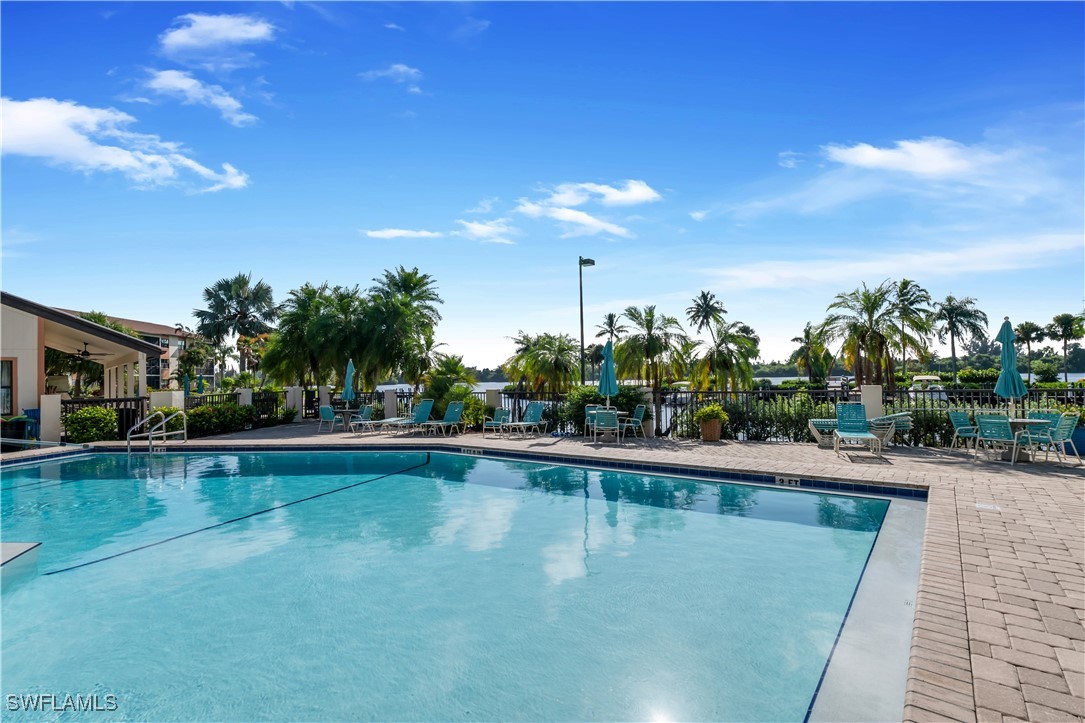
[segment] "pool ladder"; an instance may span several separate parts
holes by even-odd
[[[183,440],[187,442],[187,416],[185,412],[178,410],[167,417],[162,411],[155,411],[130,428],[126,436],[127,444],[127,452],[130,457],[132,453],[132,441],[146,438],[148,442],[148,453],[152,454],[157,450],[154,446],[154,439],[161,439],[164,443],[169,437],[181,436]],[[182,417],[183,425],[181,430],[167,431],[166,427],[169,422],[178,416]],[[149,426],[156,417],[161,418],[157,424]],[[144,432],[137,431],[142,428],[146,428]]]

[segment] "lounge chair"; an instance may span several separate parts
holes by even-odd
[[[424,422],[428,421],[434,403],[434,399],[424,399],[415,407],[411,417],[395,418],[371,423],[376,427],[382,430],[393,430],[397,431],[401,430],[411,432],[420,427]]]
[[[486,438],[487,432],[494,432],[500,435],[503,431],[504,426],[510,421],[511,414],[510,410],[500,408],[495,410],[493,417],[484,417],[483,428],[483,438]]]
[[[352,432],[356,434],[361,430],[368,428],[369,432],[374,430],[372,418],[373,405],[366,405],[350,416],[347,422],[347,426]]]
[[[897,433],[903,433],[911,430],[913,426],[910,412],[902,412],[873,418],[869,421],[870,431],[880,437],[880,446],[883,448],[892,442]]]
[[[435,434],[439,432],[443,435],[447,436],[460,427],[462,416],[464,409],[464,402],[460,401],[449,402],[449,404],[442,419],[423,422],[420,426],[424,435],[429,428],[433,430]]]
[[[881,437],[871,432],[864,405],[856,403],[842,403],[837,405],[837,428],[833,431],[834,443],[834,451],[839,457],[841,443],[857,443],[868,447],[875,456],[881,458]]]
[[[974,459],[978,459],[978,448],[982,445],[985,451],[985,456],[989,459],[992,451],[1011,451],[1010,463],[1015,464],[1022,446],[1030,447],[1035,446],[1034,437],[1030,437],[1027,430],[1023,429],[1014,434],[1008,417],[1004,415],[982,415],[976,414],[976,424],[978,431],[976,442],[976,451]]]
[[[622,428],[618,420],[617,412],[611,409],[600,409],[595,412],[595,420],[592,426],[592,434],[593,443],[598,442],[600,435],[614,434],[616,440],[620,445],[622,436]]]
[[[511,435],[514,430],[518,430],[522,437],[526,437],[529,431],[533,431],[537,434],[541,434],[545,432],[547,422],[543,421],[543,413],[545,409],[543,402],[532,401],[528,405],[520,422],[508,422],[502,426]]]
[[[953,426],[954,432],[951,441],[950,449],[956,448],[957,443],[963,440],[964,449],[967,451],[970,439],[974,450],[978,436],[978,428],[972,422],[967,411],[950,411],[948,414],[949,419]]]
[[[810,419],[808,422],[808,429],[816,442],[819,446],[829,447],[834,445],[834,436],[833,434],[837,427],[837,419]]]
[[[343,418],[335,413],[334,409],[330,406],[320,406],[319,410],[318,433],[322,431],[323,424],[329,424],[329,431],[334,433],[336,424],[340,425],[345,430],[346,426]]]
[[[640,404],[635,409],[631,417],[620,421],[620,427],[623,436],[627,436],[631,431],[635,438],[639,433],[641,437],[645,436],[642,424],[646,410],[645,404]]]

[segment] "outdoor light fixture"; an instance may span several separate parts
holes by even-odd
[[[580,256],[578,264],[579,287],[580,301],[580,374],[581,385],[586,384],[585,375],[585,352],[583,298],[583,276],[582,271],[584,267],[590,267],[595,265],[595,260]]]

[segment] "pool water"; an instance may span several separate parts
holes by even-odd
[[[449,454],[336,453],[192,454],[133,458],[104,454],[4,470],[1,496],[3,541],[41,542],[37,575],[4,586],[2,598],[2,694],[113,694],[117,711],[82,714],[85,718],[155,720],[803,720],[889,504],[882,500]]]

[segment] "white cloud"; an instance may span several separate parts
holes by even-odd
[[[194,192],[212,192],[227,189],[240,189],[248,185],[248,176],[231,165],[223,162],[221,173],[212,170],[187,157],[179,143],[161,140],[157,135],[134,133],[126,128],[137,120],[132,116],[112,108],[103,109],[83,106],[71,101],[42,98],[20,101],[2,98],[3,129],[2,148],[4,154],[41,158],[52,164],[84,172],[120,172],[140,187],[171,185],[188,186],[190,173],[212,184]]]
[[[475,221],[457,220],[463,227],[462,231],[455,232],[456,235],[487,243],[506,244],[515,244],[507,237],[519,233],[518,229],[512,226],[509,218],[499,218],[488,221]]]
[[[532,203],[525,199],[521,199],[516,211],[533,218],[543,217],[552,219],[566,224],[566,232],[562,234],[563,238],[587,235],[596,235],[600,233],[607,233],[626,238],[633,236],[628,229],[613,223],[608,222],[576,209]]]
[[[689,216],[694,220],[700,222],[704,220],[708,215],[708,211],[704,210],[697,211],[689,212]]]
[[[488,213],[492,211],[496,203],[500,201],[500,198],[496,197],[490,197],[481,200],[476,207],[465,210],[465,213]]]
[[[418,69],[399,63],[391,65],[384,69],[366,71],[358,74],[360,78],[366,81],[372,81],[386,79],[396,83],[402,83],[416,81],[422,79],[422,72]]]
[[[478,19],[469,16],[465,21],[454,30],[451,35],[451,39],[460,42],[466,42],[480,35],[488,29],[491,25],[490,20]]]
[[[377,230],[367,230],[363,232],[367,237],[381,239],[414,238],[430,239],[443,237],[444,233],[422,230],[413,230],[405,229],[388,228]]]
[[[218,110],[223,119],[235,126],[242,127],[257,122],[257,117],[242,110],[242,104],[225,91],[221,86],[203,83],[187,72],[174,70],[158,71],[150,70],[150,78],[144,83],[147,88],[161,94],[181,99],[183,103],[191,105],[202,105]]]
[[[800,157],[802,154],[791,151],[783,151],[778,154],[778,165],[785,168],[796,168],[800,162]]]
[[[410,120],[416,118],[418,114],[414,111],[410,110],[399,112],[392,114],[395,118],[406,120]]]
[[[604,205],[610,206],[633,205],[661,200],[662,196],[642,180],[625,180],[623,187],[592,183],[564,183],[557,186],[545,202],[557,206],[579,206],[591,200],[597,200]]]
[[[413,94],[422,94],[422,89],[417,85],[412,85],[407,88],[407,92]]]
[[[1035,234],[1026,238],[994,238],[961,246],[937,249],[932,240],[925,243],[921,253],[911,250],[894,253],[870,253],[859,256],[853,253],[837,257],[758,262],[704,270],[728,289],[845,287],[859,281],[883,278],[891,274],[895,277],[928,278],[938,276],[949,277],[1050,266],[1059,263],[1058,259],[1069,252],[1080,252],[1082,241],[1080,234]],[[885,244],[881,247],[891,247],[897,244]]]
[[[831,144],[821,147],[825,156],[831,160],[852,167],[900,172],[933,178],[946,178],[967,179],[987,172],[1006,157],[978,146],[968,146],[942,137],[931,137],[918,140],[898,140],[893,148],[879,148],[866,143],[860,143],[850,146]]]
[[[196,65],[217,71],[226,71],[253,64],[255,56],[250,52],[241,50],[238,46],[275,40],[276,27],[259,17],[248,15],[212,15],[201,13],[189,13],[174,19],[174,27],[159,35],[160,50],[162,54],[179,62]]]
[[[405,28],[393,22],[389,22],[391,23],[386,23],[383,27],[387,29],[401,31],[405,31]]]

